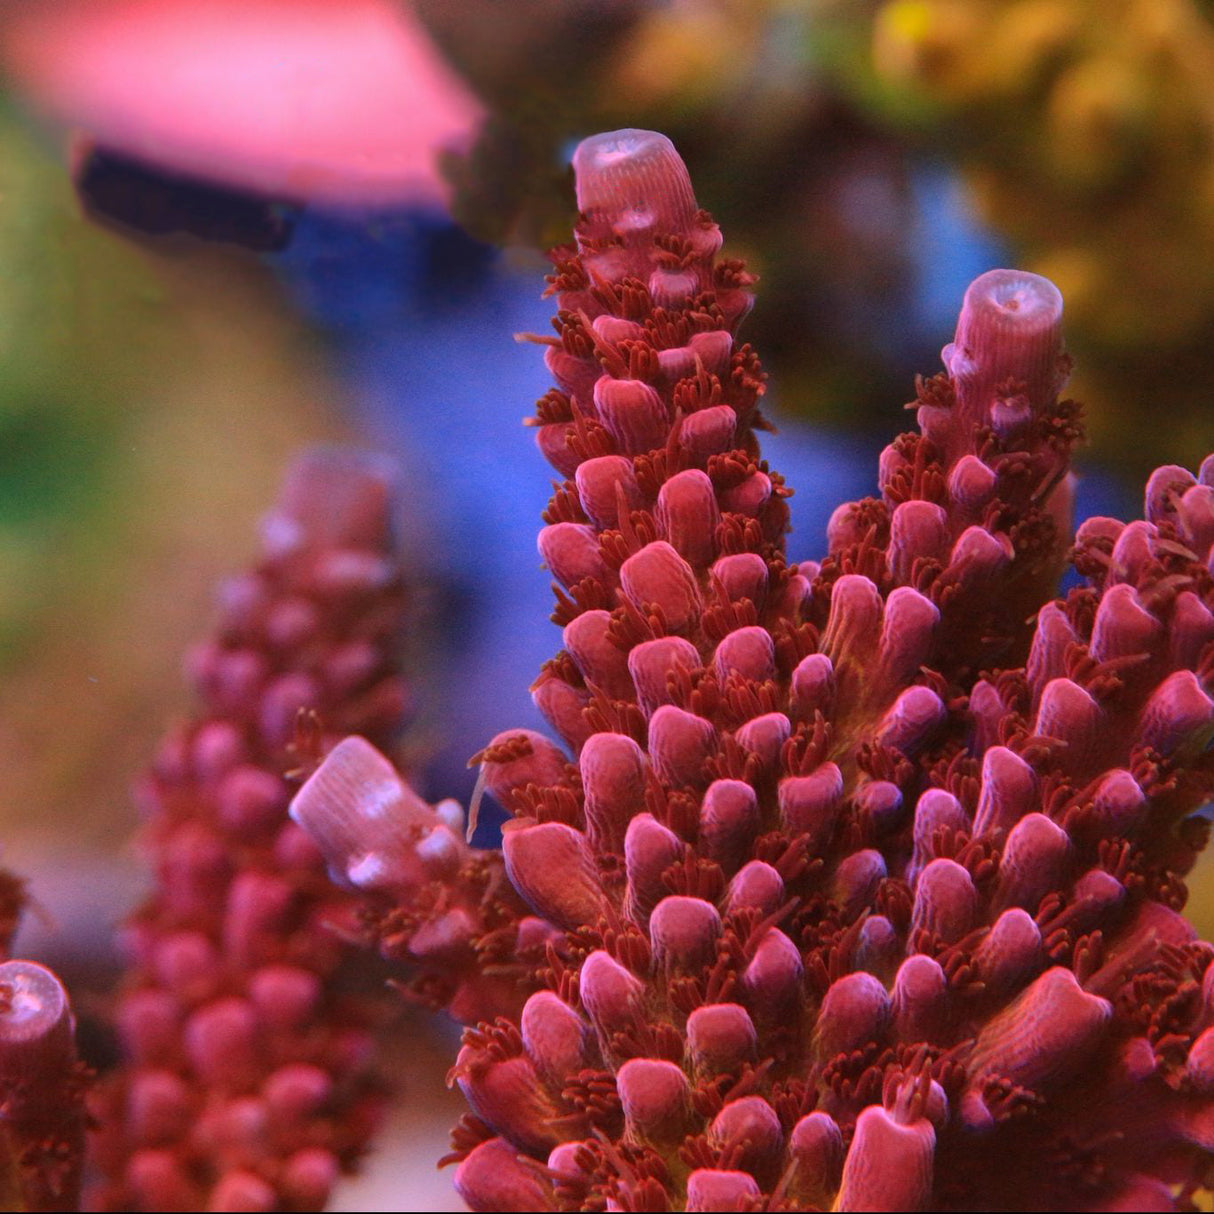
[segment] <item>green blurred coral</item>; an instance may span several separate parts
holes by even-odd
[[[122,415],[119,406],[136,362],[129,339],[135,314],[146,313],[155,305],[156,288],[133,252],[82,224],[63,168],[0,103],[0,371],[0,669],[13,654],[24,629],[53,594],[66,566],[63,544],[79,532],[82,515],[105,513],[107,477]],[[82,584],[89,578],[88,565],[75,571]]]
[[[1177,342],[1209,322],[1214,298],[1214,30],[1207,7],[1181,0],[892,0],[877,10],[872,26],[873,70],[912,97],[930,99],[939,109],[938,135],[958,124],[959,154],[972,173],[977,196],[990,220],[1049,263],[1057,265],[1072,316],[1082,320],[1103,340],[1142,346]]]

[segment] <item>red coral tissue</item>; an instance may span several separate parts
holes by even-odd
[[[91,1207],[112,1210],[313,1210],[322,1208],[339,1171],[358,1157],[373,1129],[378,1101],[368,1068],[373,1020],[363,996],[343,988],[338,967],[357,949],[334,928],[356,934],[355,900],[329,883],[318,848],[287,816],[292,766],[312,764],[339,737],[354,730],[388,747],[400,729],[407,698],[396,655],[404,589],[391,535],[392,473],[381,459],[323,449],[302,457],[291,471],[277,507],[263,522],[263,557],[254,569],[223,587],[216,634],[191,654],[190,669],[203,706],[198,716],[170,733],[138,790],[145,821],[142,843],[155,873],[156,890],[124,929],[131,969],[114,1014],[126,1061],[95,1092],[93,1160],[101,1176],[88,1196]]]
[[[544,340],[555,387],[538,403],[537,440],[560,476],[538,543],[555,585],[564,648],[542,670],[532,694],[564,746],[530,731],[500,733],[481,755],[486,788],[514,816],[504,829],[504,876],[534,917],[501,937],[488,972],[514,981],[522,1011],[470,1027],[452,1073],[472,1108],[454,1134],[455,1185],[474,1210],[672,1210],[1184,1209],[1207,1176],[1214,1136],[1214,952],[1183,919],[1184,877],[1206,837],[1199,812],[1214,791],[1214,456],[1197,473],[1162,467],[1148,483],[1144,521],[1091,518],[1070,534],[1070,455],[1081,434],[1080,408],[1060,395],[1068,375],[1058,291],[1035,274],[995,269],[970,285],[942,373],[916,384],[918,426],[882,453],[878,496],[838,508],[821,562],[786,558],[787,487],[758,453],[764,375],[754,351],[735,337],[754,283],[740,262],[719,258],[720,230],[696,204],[685,166],[664,136],[630,129],[587,139],[574,156],[580,216],[575,245],[555,251],[556,337]],[[458,840],[417,829],[428,813],[364,742],[344,742],[298,796],[295,813],[350,884],[363,885],[363,867],[395,874],[378,889],[412,925],[420,877],[466,862]],[[480,898],[451,903],[451,940],[483,938]],[[1055,599],[1068,557],[1082,584]]]

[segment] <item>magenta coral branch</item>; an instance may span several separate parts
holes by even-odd
[[[828,531],[830,554],[822,570],[829,580],[852,572],[866,575],[886,594],[895,586],[910,586],[932,600],[942,620],[921,659],[968,686],[980,666],[1023,664],[1029,636],[1026,622],[1053,592],[1062,569],[1070,530],[1070,454],[1082,434],[1079,406],[1058,396],[1071,367],[1061,336],[1062,301],[1056,288],[1044,278],[1020,271],[991,270],[967,289],[954,341],[942,351],[947,373],[917,382],[917,418],[922,432],[903,434],[881,454],[881,497],[838,507]]]
[[[382,460],[336,450],[307,454],[291,470],[277,507],[264,522],[264,555],[253,571],[224,586],[216,634],[193,654],[190,667],[204,707],[196,718],[170,735],[138,791],[146,822],[142,839],[157,878],[157,890],[124,929],[132,967],[115,1013],[126,1064],[97,1091],[94,1157],[103,1178],[90,1196],[97,1207],[116,1210],[321,1209],[337,1176],[363,1149],[375,1119],[377,1096],[369,1079],[371,1008],[332,980],[351,948],[334,928],[356,929],[356,901],[327,881],[320,851],[287,817],[291,768],[313,763],[339,737],[354,730],[388,746],[399,730],[407,700],[396,657],[404,591],[392,541],[393,477]]]
[[[545,356],[558,385],[537,404],[536,440],[560,476],[537,543],[553,576],[564,648],[543,668],[532,695],[568,750],[528,729],[500,733],[480,756],[484,786],[514,817],[504,828],[504,871],[523,903],[551,927],[539,984],[519,1013],[469,1028],[452,1074],[472,1108],[453,1134],[456,1188],[473,1209],[1182,1209],[1207,1175],[1214,1149],[1214,952],[1178,914],[1205,826],[1195,816],[1214,792],[1214,457],[1197,473],[1161,468],[1148,485],[1146,521],[1087,520],[1076,536],[1073,562],[1087,584],[1054,600],[1070,537],[1070,455],[1081,434],[1078,406],[1057,396],[1067,374],[1058,291],[1033,274],[992,270],[969,288],[944,373],[917,385],[918,431],[899,437],[880,458],[881,497],[839,507],[822,563],[787,561],[785,483],[758,455],[763,370],[736,334],[754,282],[741,263],[718,259],[720,231],[694,203],[686,170],[666,138],[623,130],[585,141],[574,156],[580,217],[574,246],[555,250],[556,335]],[[437,813],[416,804],[377,758],[348,780],[334,754],[299,813],[347,877],[409,888]]]
[[[538,546],[554,575],[565,647],[534,686],[536,700],[577,760],[535,735],[499,734],[484,768],[487,788],[516,816],[505,832],[507,873],[526,902],[568,933],[520,1020],[469,1033],[456,1070],[481,1127],[461,1126],[456,1186],[475,1209],[503,1209],[525,1192],[534,1208],[717,1209],[826,1206],[842,1209],[1117,1208],[1127,1200],[1159,1202],[1206,1167],[1204,1072],[1204,1030],[1214,1015],[1200,984],[1213,953],[1176,914],[1201,831],[1189,817],[1214,791],[1207,743],[1214,725],[1208,471],[1157,473],[1143,524],[1089,523],[1076,552],[1091,586],[1049,604],[1068,542],[1069,455],[1080,434],[1077,407],[1057,397],[1067,372],[1058,291],[1033,274],[993,270],[969,288],[944,374],[919,385],[919,433],[903,436],[881,458],[882,496],[837,511],[823,565],[786,563],[783,482],[760,461],[753,432],[763,376],[753,352],[732,335],[749,304],[749,277],[738,263],[716,261],[718,230],[691,202],[685,168],[662,136],[629,130],[587,140],[574,157],[581,217],[576,248],[556,251],[557,341],[546,357],[559,386],[539,403],[538,442],[565,480],[550,503]]]
[[[29,1211],[69,1211],[78,1208],[85,1140],[85,1074],[77,1059],[74,1040],[74,1023],[66,993],[54,973],[30,961],[10,960],[0,964],[0,1199],[6,1209]]]

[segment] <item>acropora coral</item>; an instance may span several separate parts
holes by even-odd
[[[156,889],[121,932],[132,967],[113,1008],[123,1062],[96,1080],[76,1061],[67,995],[52,973],[25,960],[0,963],[0,1194],[13,1209],[74,1209],[81,1174],[87,1086],[93,1127],[88,1204],[105,1209],[317,1210],[369,1140],[380,1101],[372,1038],[390,992],[346,981],[365,941],[413,972],[398,988],[468,1025],[450,1075],[470,1106],[451,1136],[454,1186],[474,1210],[1015,1209],[1193,1209],[1214,1153],[1214,950],[1183,917],[1186,875],[1207,838],[1202,812],[1214,790],[1214,454],[1194,473],[1169,464],[1149,478],[1142,521],[1089,518],[1071,532],[1072,460],[1083,411],[1062,393],[1070,371],[1058,289],[1032,272],[993,269],[969,286],[941,373],[915,382],[917,425],[881,453],[877,495],[836,509],[820,561],[787,558],[788,486],[759,454],[765,375],[755,350],[736,337],[756,282],[697,203],[685,165],[664,135],[626,129],[584,140],[576,150],[577,241],[554,251],[555,336],[536,336],[555,381],[530,422],[558,477],[537,543],[554,583],[563,648],[540,672],[531,693],[561,744],[532,729],[499,732],[476,757],[482,786],[470,808],[425,802],[387,758],[409,703],[396,648],[407,588],[392,538],[392,475],[381,460],[328,449],[303,457],[264,526],[260,563],[222,589],[217,630],[188,660],[202,709],[168,736],[137,792]],[[500,851],[469,845],[482,790],[508,812]],[[5,947],[24,895],[19,880],[0,879],[0,933]]]
[[[22,960],[7,960],[0,964],[0,1201],[5,1209],[31,1211],[71,1210],[77,1208],[82,1176],[86,1119],[84,1099],[89,1073],[78,1061],[74,1038],[75,1024],[66,991],[56,975],[42,965]]]
[[[531,690],[563,746],[532,730],[503,731],[478,756],[485,788],[512,815],[503,833],[504,876],[546,931],[543,964],[522,970],[523,1009],[470,1025],[451,1074],[471,1106],[452,1137],[456,1188],[474,1209],[1183,1209],[1206,1179],[1213,1143],[1214,951],[1182,917],[1187,873],[1207,834],[1196,814],[1214,793],[1214,456],[1196,474],[1168,465],[1150,478],[1143,521],[1092,518],[1070,533],[1071,454],[1082,433],[1080,407],[1060,394],[1069,374],[1057,288],[1027,271],[991,270],[968,288],[943,373],[916,382],[917,426],[881,454],[878,495],[837,509],[821,562],[786,558],[787,485],[759,456],[763,368],[735,331],[751,305],[753,279],[740,262],[720,258],[721,232],[696,202],[685,166],[664,136],[629,129],[587,139],[575,152],[577,244],[554,251],[555,337],[539,338],[557,385],[537,405],[536,437],[559,477],[537,542],[555,583],[563,645]],[[489,857],[461,852],[444,808],[431,814],[365,739],[341,742],[297,795],[291,813],[320,843],[335,878],[369,894],[368,922],[405,925],[384,940],[395,957],[431,958],[445,862],[457,883]],[[447,929],[460,950],[490,942],[491,973],[510,965],[499,926],[477,937],[476,914],[462,914]],[[476,910],[518,924],[507,892]],[[545,933],[534,923],[515,936],[529,947]],[[1068,560],[1075,585],[1055,598]]]
[[[704,0],[676,4],[516,2],[507,21],[492,0],[415,0],[420,16],[487,105],[489,117],[470,153],[449,158],[454,217],[482,240],[543,250],[566,238],[571,216],[565,151],[587,132],[625,125],[654,127],[667,133],[695,166],[699,188],[714,199],[714,212],[764,277],[762,308],[755,320],[767,363],[779,375],[784,410],[842,429],[880,422],[888,401],[934,341],[938,321],[921,327],[920,286],[950,272],[947,263],[922,264],[922,190],[904,138],[853,100],[815,60],[821,13],[803,0]]]
[[[124,1061],[93,1091],[95,1181],[88,1196],[90,1208],[115,1210],[320,1209],[340,1169],[363,1149],[374,1125],[379,1098],[370,1064],[376,1002],[339,980],[338,970],[350,954],[355,902],[327,881],[319,852],[285,812],[297,782],[341,736],[353,730],[387,748],[399,732],[408,700],[396,645],[403,620],[403,581],[393,541],[393,474],[388,460],[320,449],[300,459],[290,473],[277,507],[263,522],[263,557],[253,570],[222,587],[216,633],[190,655],[189,668],[203,708],[195,718],[172,730],[136,791],[144,822],[141,843],[154,871],[156,890],[122,929],[131,967],[113,1013]]]

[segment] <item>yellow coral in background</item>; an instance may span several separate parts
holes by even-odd
[[[832,36],[824,41],[826,58],[850,92],[879,97],[883,116],[959,162],[983,218],[1011,241],[1019,258],[1058,283],[1068,301],[1069,323],[1079,345],[1100,347],[1100,355],[1082,362],[1115,367],[1115,379],[1079,385],[1091,400],[1102,397],[1112,405],[1095,409],[1124,450],[1150,438],[1151,416],[1135,404],[1166,380],[1170,401],[1190,396],[1174,417],[1197,440],[1206,425],[1190,384],[1210,362],[1214,321],[1214,10],[1194,0],[897,0],[875,6],[814,0],[815,9]],[[830,56],[840,43],[855,53]]]
[[[934,134],[958,127],[961,154],[986,218],[1061,272],[1071,314],[1102,340],[1145,346],[1183,341],[1211,320],[1214,301],[1214,27],[1206,11],[1191,0],[893,0],[877,9],[872,26],[872,66],[878,74],[935,105],[939,118]]]

